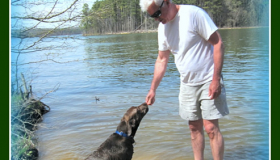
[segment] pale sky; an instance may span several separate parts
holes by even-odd
[[[27,14],[36,13],[37,15],[40,14],[44,15],[50,11],[53,6],[53,3],[48,5],[46,2],[52,2],[55,0],[37,0],[36,2],[42,2],[45,4],[43,5],[35,5],[33,6],[31,5],[26,8],[19,6],[10,5],[11,9],[10,10],[10,17],[15,16],[23,16]],[[22,26],[26,27],[30,27],[38,23],[38,21],[30,20],[16,21],[13,19],[11,19],[11,25],[13,29],[16,25],[18,29],[19,28],[22,28]],[[54,12],[57,12],[62,11],[69,7],[73,2],[75,0],[58,0],[59,4],[54,8]],[[86,3],[90,6],[90,9],[95,1],[96,0],[79,0],[77,3],[77,11],[82,11],[83,4]],[[51,24],[41,23],[42,24],[38,25],[38,28],[52,28],[56,26],[55,24]],[[72,23],[68,25],[72,25],[79,24],[76,22],[70,22]],[[34,2],[33,0],[24,0],[27,1],[32,1]],[[10,0],[10,4],[11,4],[11,0]],[[67,14],[68,13],[64,14],[67,15]]]

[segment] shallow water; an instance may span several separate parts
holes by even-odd
[[[49,52],[49,58],[54,57],[56,61],[68,63],[55,63],[51,61],[45,61],[39,64],[35,63],[21,66],[27,77],[38,97],[43,96],[59,85],[59,89],[45,96],[42,101],[51,107],[51,112],[44,115],[44,119],[37,131],[38,145],[40,156],[39,160],[50,160],[83,159],[100,145],[109,135],[113,133],[126,110],[131,106],[136,106],[145,101],[145,97],[149,89],[152,78],[155,60],[157,56],[157,33],[146,33],[144,34],[111,35],[84,37],[78,35],[73,38],[47,39],[42,45],[56,45],[66,41],[68,47],[60,50],[50,47],[49,51],[37,51],[30,54],[21,54],[20,63],[43,60]],[[269,59],[268,28],[258,28],[254,29],[242,29],[220,30],[226,50],[224,64],[223,73],[227,94],[227,100],[231,115],[226,116],[220,120],[220,127],[225,140],[225,158],[230,160],[239,159],[250,159],[267,160],[269,156]],[[193,159],[190,137],[187,122],[181,119],[178,114],[179,75],[171,55],[166,74],[157,91],[156,101],[142,121],[135,137],[135,142],[133,160],[180,160]],[[206,137],[205,159],[212,159],[208,138]],[[12,39],[12,45],[17,43],[17,39]],[[16,55],[12,54],[12,63]],[[29,39],[34,42],[37,39]]]

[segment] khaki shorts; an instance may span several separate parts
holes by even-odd
[[[221,94],[216,99],[212,100],[211,101],[209,95],[208,97],[209,89],[209,88],[211,81],[199,86],[189,86],[185,84],[181,83],[180,89],[179,100],[179,113],[182,119],[193,121],[198,120],[202,118],[206,120],[211,120],[218,119],[228,114],[229,114],[229,112],[226,100],[226,93],[223,82],[221,79]]]

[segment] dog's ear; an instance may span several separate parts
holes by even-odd
[[[125,121],[121,120],[121,121],[118,126],[117,129],[118,131],[122,131],[123,132],[127,130],[127,125]]]
[[[130,136],[132,132],[132,128],[129,122],[124,121],[126,120],[121,120],[121,121],[117,128],[118,131],[121,131],[125,133],[129,136]]]

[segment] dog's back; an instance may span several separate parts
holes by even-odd
[[[133,138],[126,138],[114,133],[103,143],[101,144],[99,148],[86,158],[86,160],[130,160],[132,159],[133,151],[133,145],[134,141]]]

